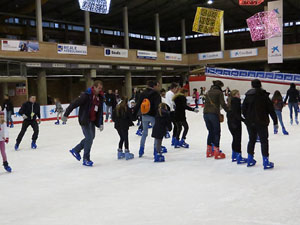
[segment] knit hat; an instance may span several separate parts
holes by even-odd
[[[4,115],[4,112],[2,111],[0,111],[0,115]]]
[[[254,80],[252,80],[251,84],[253,88],[261,88],[262,87],[261,82],[260,80],[256,79]]]
[[[222,88],[224,86],[223,82],[219,80],[215,80],[214,82],[213,80],[213,85],[218,86]]]

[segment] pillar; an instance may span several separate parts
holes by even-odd
[[[41,0],[36,0],[36,25],[37,39],[39,42],[43,42],[43,36],[42,19],[42,11]]]
[[[156,51],[159,52],[161,51],[160,40],[160,26],[159,19],[159,15],[157,12],[155,15],[155,27],[156,43]]]
[[[47,105],[47,86],[46,75],[46,71],[44,70],[40,70],[38,73],[37,83],[37,87],[38,93],[37,92],[38,102],[42,105]]]
[[[224,16],[223,16],[221,21],[220,30],[220,39],[221,51],[225,51],[225,42],[224,27]]]
[[[85,27],[85,42],[88,47],[91,43],[90,36],[90,15],[88,11],[84,11],[84,15]]]
[[[186,48],[186,30],[185,23],[185,19],[182,19],[181,22],[181,32],[182,36],[181,34],[182,44],[182,54],[186,54],[187,53]]]
[[[157,82],[159,82],[161,87],[162,87],[163,82],[162,73],[163,72],[158,72],[158,73],[156,77]]]
[[[126,96],[129,98],[131,98],[132,94],[132,79],[131,72],[129,71],[127,72],[126,73],[125,80],[125,84]]]
[[[8,94],[8,84],[9,83],[5,82],[3,84],[2,82],[3,94],[3,95]]]
[[[93,84],[93,79],[91,78],[96,78],[96,69],[93,69],[89,70],[85,70],[84,75],[85,79],[86,87],[87,88],[91,87]]]
[[[125,49],[129,49],[129,35],[128,20],[128,9],[126,5],[124,8],[123,6],[123,21],[124,37],[124,47]]]

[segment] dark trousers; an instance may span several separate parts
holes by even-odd
[[[30,126],[32,127],[34,132],[32,136],[32,141],[34,141],[34,142],[38,139],[39,129],[38,122],[37,124],[36,120],[24,120],[22,124],[22,127],[20,132],[16,140],[16,144],[19,145],[21,142],[23,137],[26,132],[27,128]]]
[[[125,150],[129,150],[129,145],[128,134],[128,130],[126,129],[117,129],[117,131],[120,137],[119,145],[119,149],[123,149],[123,142],[125,145]]]
[[[205,123],[208,130],[207,145],[214,145],[215,147],[219,147],[220,141],[221,131],[219,117],[217,114],[211,113],[205,113],[204,116]]]
[[[232,126],[228,124],[228,126],[233,138],[232,143],[232,149],[234,152],[241,153],[241,143],[242,131],[242,127],[240,123],[237,127],[232,127]]]
[[[162,141],[164,139],[154,139],[156,140],[155,149],[156,147],[156,151],[159,155],[161,153]]]
[[[257,139],[257,135],[259,136],[261,145],[261,150],[262,154],[264,157],[268,157],[269,156],[269,152],[268,133],[268,127],[266,126],[257,126],[253,125],[251,126],[247,126],[247,128],[249,136],[249,141],[247,150],[248,154],[254,155],[254,151],[255,145]]]
[[[182,139],[186,140],[184,139],[186,139],[187,132],[188,134],[189,127],[187,121],[179,121],[181,122],[176,122],[177,131],[176,138],[178,141],[180,138],[180,133],[181,135],[182,128],[183,126],[184,130],[183,132]]]
[[[195,104],[197,109],[198,107],[198,103],[199,99],[195,99]]]
[[[175,138],[177,134],[177,128],[176,123],[174,119],[174,115],[175,113],[173,110],[170,114],[171,117],[171,121],[173,125],[173,133],[172,137]]]
[[[89,124],[85,126],[81,126],[83,133],[85,138],[81,140],[81,141],[73,150],[78,153],[80,153],[83,148],[84,150],[84,154],[83,158],[87,160],[90,160],[90,153],[94,138],[95,138],[95,126],[94,122],[90,122]]]

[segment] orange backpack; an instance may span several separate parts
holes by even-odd
[[[141,112],[143,115],[149,113],[151,106],[151,104],[148,98],[145,98],[142,103],[140,108],[141,110]]]

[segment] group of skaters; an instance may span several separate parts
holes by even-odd
[[[120,98],[118,93],[112,93],[111,89],[104,95],[103,90],[103,82],[96,80],[93,85],[84,92],[64,111],[58,98],[55,102],[58,119],[55,124],[59,124],[59,116],[65,125],[69,115],[75,108],[79,107],[79,113],[78,118],[84,137],[70,152],[77,160],[81,160],[81,151],[84,150],[83,161],[83,166],[93,166],[93,162],[90,158],[90,153],[94,138],[96,128],[103,132],[104,122],[109,120],[107,115],[111,114],[111,119],[120,138],[117,151],[117,158],[129,160],[134,158],[134,154],[130,152],[128,133],[129,128],[139,117],[142,127],[139,151],[139,157],[143,157],[149,128],[153,127],[151,135],[154,139],[153,148],[154,162],[165,162],[164,153],[167,153],[167,148],[162,145],[163,138],[170,138],[170,133],[173,129],[171,144],[175,148],[190,148],[186,140],[189,128],[186,116],[186,110],[198,113],[200,109],[190,107],[187,102],[188,90],[180,87],[177,83],[172,83],[167,92],[161,89],[159,82],[151,80],[147,82],[147,88],[141,93],[135,92],[131,99],[124,97]],[[269,148],[268,137],[269,115],[272,119],[274,127],[274,134],[278,134],[278,119],[281,125],[283,134],[288,135],[282,119],[282,110],[288,99],[288,104],[290,111],[290,123],[298,123],[298,112],[299,92],[293,82],[290,86],[284,101],[280,92],[276,90],[271,100],[268,93],[263,89],[260,80],[256,79],[251,82],[252,87],[247,93],[242,104],[238,90],[227,91],[228,99],[225,101],[222,81],[218,80],[214,81],[210,89],[205,93],[204,120],[208,131],[206,157],[218,159],[223,159],[227,157],[220,149],[220,140],[221,128],[220,124],[224,121],[224,117],[221,113],[221,107],[226,112],[228,127],[233,137],[231,161],[240,164],[245,164],[250,167],[255,165],[254,152],[255,142],[260,141],[264,169],[271,169],[275,164],[269,161]],[[36,141],[39,133],[39,125],[41,121],[40,108],[35,96],[30,96],[29,100],[23,104],[18,113],[23,117],[22,128],[16,140],[15,149],[17,151],[28,126],[32,127],[34,132],[32,138],[31,149],[37,149]],[[13,113],[13,107],[6,95],[2,109],[6,109],[7,121],[5,125],[4,111],[0,111],[0,148],[5,170],[11,172],[11,168],[8,164],[5,152],[5,145],[9,140],[7,127],[13,127],[13,123],[10,118]],[[247,148],[248,157],[244,158],[241,151],[242,121],[246,125],[249,136],[249,140]],[[103,119],[103,106],[106,102],[106,120]]]

